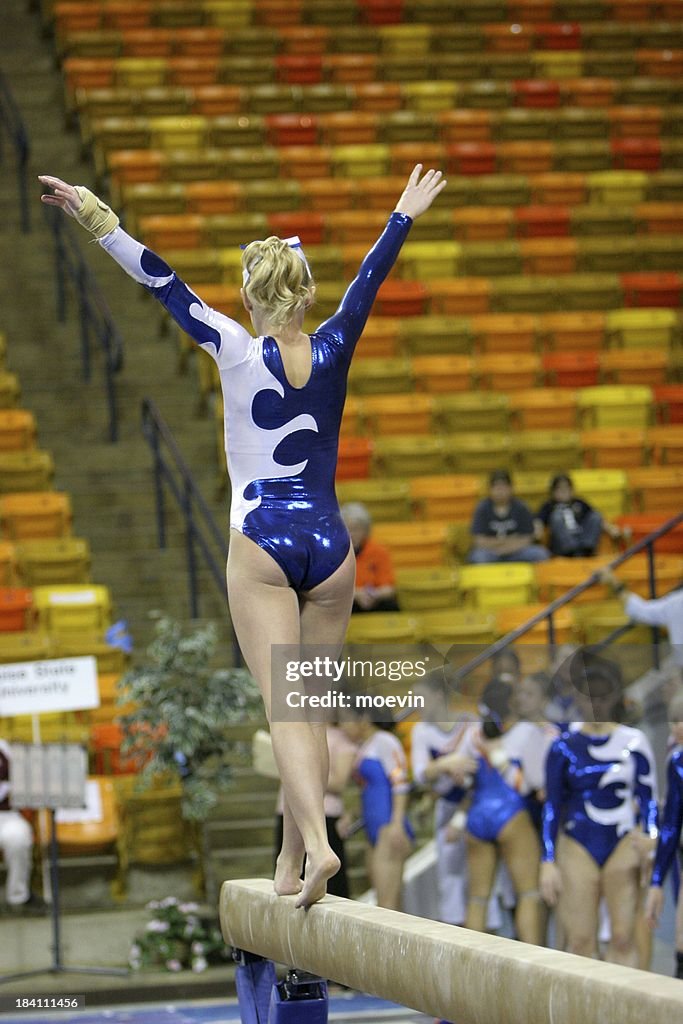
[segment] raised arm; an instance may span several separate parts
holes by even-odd
[[[41,174],[39,180],[52,189],[52,193],[42,194],[41,199],[45,204],[59,207],[94,235],[98,242],[134,280],[141,284],[157,299],[161,302],[181,328],[222,365],[230,365],[242,359],[250,335],[240,324],[206,305],[175,273],[159,256],[134,239],[120,227],[119,218],[109,207],[83,186],[72,186],[58,178]]]
[[[427,210],[446,184],[440,171],[430,169],[421,177],[422,165],[418,163],[413,170],[402,194],[382,234],[364,259],[356,277],[349,286],[335,314],[318,327],[318,331],[325,331],[337,335],[348,349],[350,357],[364,327],[379,289],[392,268],[414,220]]]

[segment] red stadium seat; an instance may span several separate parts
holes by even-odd
[[[665,384],[657,386],[653,389],[657,421],[661,423],[670,423],[683,424],[683,384]]]
[[[337,480],[364,479],[369,477],[372,452],[372,442],[366,437],[345,436],[340,438],[336,476]]]
[[[494,144],[485,142],[460,142],[447,145],[446,152],[446,173],[468,175],[493,174],[497,169],[497,149]]]
[[[275,146],[300,145],[317,145],[319,128],[317,118],[312,115],[295,114],[275,114],[267,115],[265,119],[269,143]]]
[[[679,308],[681,304],[681,295],[683,288],[683,279],[680,274],[674,272],[656,273],[635,272],[621,274],[620,277],[625,297],[626,306]]]
[[[528,108],[545,109],[551,109],[561,107],[561,94],[559,82],[552,80],[534,79],[518,80],[513,84],[514,98],[517,105]]]
[[[548,353],[543,356],[543,364],[548,386],[571,387],[585,387],[597,385],[599,378],[599,353],[587,351],[573,352],[567,351]]]
[[[570,206],[550,205],[543,204],[516,208],[515,215],[518,234],[522,237],[536,238],[541,237],[562,237],[570,234]]]

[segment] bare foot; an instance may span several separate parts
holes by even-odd
[[[326,888],[327,880],[336,874],[340,868],[341,864],[339,859],[331,849],[319,858],[312,856],[307,856],[303,887],[296,903],[297,908],[309,906],[326,896]]]
[[[304,884],[300,876],[301,872],[301,863],[298,867],[290,862],[281,861],[279,857],[276,863],[274,879],[274,889],[276,894],[280,896],[289,895],[295,895],[301,892]]]

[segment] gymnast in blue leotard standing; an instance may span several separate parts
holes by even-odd
[[[227,576],[231,618],[245,661],[260,687],[271,724],[273,747],[284,789],[283,844],[275,872],[275,890],[280,894],[298,894],[297,906],[305,906],[321,898],[340,864],[327,839],[322,802],[329,773],[324,723],[275,721],[271,714],[272,645],[324,644],[334,657],[344,641],[354,590],[354,556],[337,504],[334,488],[338,438],[350,361],[380,285],[390,271],[414,219],[426,211],[445,185],[440,172],[416,165],[382,235],[366,257],[335,314],[310,336],[302,331],[304,316],[315,299],[315,284],[301,248],[274,237],[248,244],[243,253],[243,302],[252,322],[255,337],[239,324],[205,305],[162,259],[124,232],[114,212],[88,190],[46,175],[39,178],[52,192],[41,197],[46,204],[60,207],[90,231],[122,268],[164,304],[173,317],[218,364],[224,398],[227,461],[232,484],[231,529]],[[302,883],[301,864],[306,853],[306,870]]]
[[[664,898],[664,883],[671,869],[676,867],[676,856],[679,849],[683,824],[683,693],[678,692],[669,704],[669,719],[673,746],[667,762],[667,794],[660,824],[660,833],[646,905],[646,917],[652,927],[656,927],[663,908]],[[676,926],[676,957],[675,976],[683,981],[683,887],[678,879]]]
[[[658,812],[654,758],[649,742],[642,731],[619,723],[622,685],[618,665],[577,652],[576,701],[586,720],[572,724],[551,746],[546,763],[546,799],[543,812],[543,860],[540,883],[543,896],[550,905],[557,905],[570,952],[593,957],[597,948],[598,914],[601,898],[605,899],[610,919],[611,935],[605,959],[628,966],[638,966],[635,932],[640,905],[641,879],[649,870],[657,832]]]

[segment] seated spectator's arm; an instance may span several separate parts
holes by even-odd
[[[534,543],[535,538],[533,534],[513,534],[501,539],[501,547],[498,549],[500,554],[512,554]]]
[[[502,538],[474,533],[472,537],[472,546],[497,552],[501,552],[501,546],[507,538]]]
[[[534,526],[534,541],[542,543],[545,539],[546,525],[540,518],[534,518],[533,524]]]

